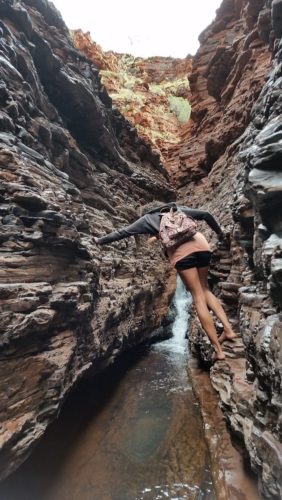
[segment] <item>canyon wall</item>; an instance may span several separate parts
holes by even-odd
[[[1,477],[5,477],[24,460],[51,420],[55,418],[66,394],[80,376],[90,368],[96,370],[108,364],[123,350],[139,343],[153,335],[164,335],[168,325],[167,308],[174,289],[174,275],[170,280],[167,266],[156,249],[149,250],[145,237],[130,238],[106,247],[97,247],[93,238],[127,225],[139,216],[139,206],[156,198],[166,201],[176,197],[157,153],[137,135],[136,129],[112,106],[112,101],[101,82],[97,67],[74,47],[68,30],[54,6],[45,0],[0,0],[0,164],[0,230],[1,246],[0,250],[1,360],[0,377],[1,423],[0,438],[1,450],[0,459]]]
[[[94,62],[100,69],[101,78],[115,105],[122,113],[136,128],[139,135],[152,145],[154,150],[160,154],[165,166],[169,171],[170,164],[167,159],[171,146],[179,143],[187,128],[191,109],[189,101],[190,90],[187,76],[191,69],[192,60],[190,55],[183,59],[177,59],[170,57],[152,57],[144,59],[127,54],[122,54],[111,52],[103,52],[102,48],[92,40],[89,33],[84,33],[80,30],[75,30],[72,34],[75,46]]]
[[[282,495],[282,432],[281,421],[282,393],[282,359],[281,355],[282,327],[281,307],[282,301],[282,151],[281,147],[282,127],[281,87],[282,83],[282,1],[224,0],[217,12],[216,20],[200,35],[201,46],[194,59],[190,79],[192,98],[192,119],[182,144],[170,149],[170,171],[180,197],[185,204],[207,208],[214,214],[229,234],[225,243],[216,244],[211,274],[211,285],[223,302],[238,335],[236,342],[225,342],[226,361],[216,363],[211,369],[211,380],[220,397],[221,405],[230,428],[237,441],[247,452],[251,465],[259,477],[261,496],[265,499],[280,499]],[[194,321],[190,341],[194,353],[206,364],[210,361],[211,349],[198,323]]]
[[[201,46],[191,65],[190,59],[152,58],[145,60],[112,53],[102,54],[85,33],[70,34],[57,10],[45,0],[0,0],[0,179],[1,246],[0,251],[1,356],[0,381],[1,406],[0,457],[2,478],[17,467],[26,457],[49,423],[57,414],[65,396],[80,376],[90,369],[98,370],[109,363],[123,350],[153,335],[163,335],[168,325],[167,306],[174,289],[174,278],[156,250],[148,248],[144,237],[124,240],[102,248],[95,245],[94,237],[128,224],[138,216],[139,206],[155,198],[165,201],[173,199],[175,195],[159,157],[160,150],[182,203],[209,209],[230,234],[225,242],[214,245],[214,259],[211,271],[211,284],[223,302],[239,335],[234,344],[225,343],[226,361],[215,364],[211,370],[211,379],[220,396],[221,405],[233,434],[247,451],[252,466],[259,476],[262,498],[281,499],[282,452],[281,447],[281,357],[282,247],[281,110],[282,55],[281,0],[223,0],[215,20],[200,36]],[[189,75],[193,118],[182,126],[168,105],[168,96],[188,99],[187,71]],[[191,349],[205,363],[209,363],[210,347],[195,320],[190,337]],[[133,123],[153,146],[138,136]],[[116,106],[120,106],[130,121],[122,116]],[[85,54],[74,47],[72,37]],[[138,105],[130,98],[139,98]],[[105,88],[106,83],[113,101]]]

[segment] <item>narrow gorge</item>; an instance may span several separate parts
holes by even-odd
[[[214,256],[210,274],[210,285],[223,303],[238,334],[235,343],[225,342],[226,361],[211,365],[211,348],[194,316],[189,329],[190,370],[195,392],[199,400],[210,453],[214,460],[212,477],[227,474],[217,482],[226,490],[215,488],[218,500],[251,499],[231,486],[229,465],[215,466],[228,451],[220,448],[220,438],[208,437],[210,423],[208,412],[219,405],[226,420],[230,437],[223,422],[220,432],[226,432],[256,475],[261,498],[279,500],[282,496],[282,319],[281,315],[282,287],[282,0],[223,0],[214,21],[200,36],[200,47],[196,55],[180,59],[158,57],[146,59],[111,52],[105,53],[82,31],[70,32],[54,5],[46,0],[0,0],[0,221],[1,384],[0,473],[3,480],[15,471],[26,459],[59,413],[67,396],[80,379],[96,376],[126,352],[144,342],[170,337],[173,318],[170,307],[176,284],[175,277],[157,246],[149,246],[144,236],[125,239],[105,247],[96,246],[95,237],[127,225],[139,217],[142,205],[154,200],[162,202],[177,200],[186,205],[206,209],[213,213],[228,234],[228,241],[218,243],[213,239]],[[209,391],[212,401],[210,408],[206,406]]]

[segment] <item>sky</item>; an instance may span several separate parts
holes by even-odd
[[[147,57],[157,55],[184,58],[189,54],[194,55],[199,45],[198,40],[199,34],[207,27],[214,18],[216,9],[220,6],[222,0],[97,0],[52,0],[55,5],[62,15],[69,29],[76,29],[80,28],[84,31],[90,31],[92,39],[100,45],[104,51],[111,50],[118,52],[132,54],[136,56]]]

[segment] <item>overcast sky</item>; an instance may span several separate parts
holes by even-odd
[[[112,50],[123,53],[130,53],[134,55],[146,57],[154,55],[179,57],[184,58],[188,53],[194,54],[198,47],[198,37],[202,30],[206,28],[215,17],[215,12],[222,0],[103,0],[53,0],[54,4],[59,10],[69,28],[73,29],[80,28],[85,31],[90,31],[94,41],[101,45],[104,50]]]

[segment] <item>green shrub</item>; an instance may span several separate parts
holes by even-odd
[[[171,96],[169,98],[169,103],[171,111],[175,114],[178,120],[182,123],[186,123],[189,121],[191,112],[191,106],[189,102],[185,99],[181,97]]]

